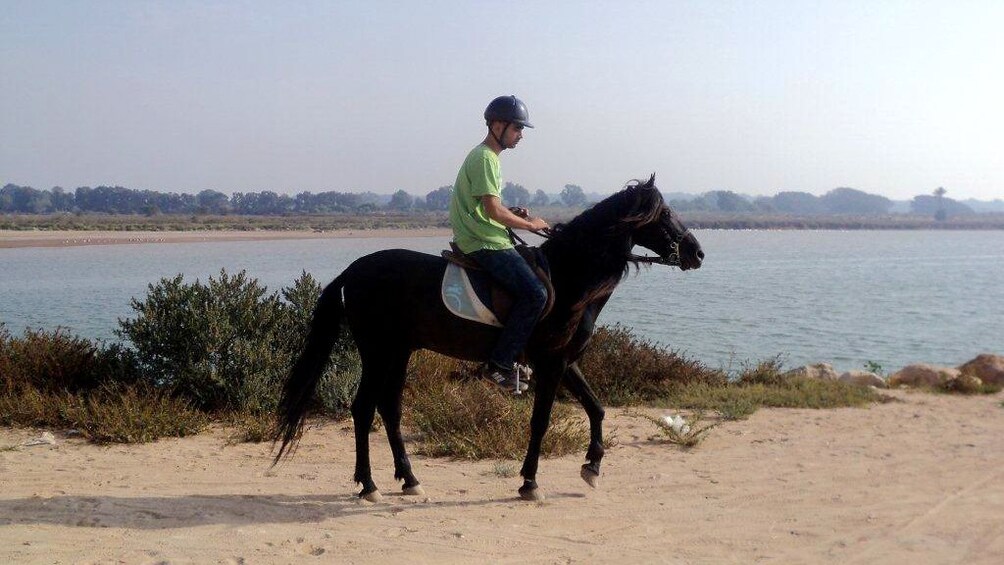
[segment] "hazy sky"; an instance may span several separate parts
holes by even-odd
[[[724,189],[757,195],[795,189],[819,194],[843,185],[902,200],[946,186],[950,198],[1004,199],[1004,1],[857,1],[453,2],[421,1],[237,2],[0,0],[0,181],[43,188],[112,185],[168,191],[238,190],[426,192],[453,181],[464,154],[484,137],[483,108],[495,95],[515,93],[527,102],[533,124],[517,150],[503,154],[504,179],[553,193],[572,182],[591,192],[613,192],[628,180],[655,172],[662,190],[696,192]]]

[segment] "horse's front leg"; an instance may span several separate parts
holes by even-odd
[[[558,386],[565,369],[564,362],[556,366],[537,367],[537,384],[535,393],[533,412],[531,418],[531,433],[528,448],[520,474],[524,479],[524,483],[518,492],[523,500],[538,501],[545,499],[535,480],[538,467],[542,441],[547,430]]]
[[[563,383],[566,388],[582,405],[589,419],[590,429],[590,442],[586,457],[588,462],[582,465],[580,476],[591,487],[595,488],[600,471],[600,463],[604,455],[602,436],[602,422],[605,415],[604,410],[595,394],[584,378],[576,362],[568,366],[563,375]]]

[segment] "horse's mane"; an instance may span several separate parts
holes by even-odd
[[[647,181],[634,180],[629,182],[624,189],[610,196],[586,210],[566,224],[558,224],[553,228],[552,240],[604,237],[629,232],[658,218],[663,204],[663,198],[655,186],[654,175]]]
[[[576,257],[575,261],[565,263],[575,266],[576,272],[571,276],[585,287],[586,292],[572,307],[572,317],[566,329],[559,336],[557,347],[566,344],[571,338],[579,324],[586,307],[601,298],[609,295],[630,270],[632,263],[637,269],[638,263],[632,260],[629,234],[638,228],[659,218],[664,202],[651,176],[647,181],[633,180],[625,188],[601,201],[574,218],[566,224],[555,224],[549,239],[542,244],[541,248],[553,263],[559,257]]]

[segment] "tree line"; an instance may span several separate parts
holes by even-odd
[[[444,211],[448,209],[453,186],[441,186],[423,196],[414,196],[401,189],[389,196],[366,192],[359,193],[331,191],[317,193],[301,192],[291,196],[270,191],[224,193],[209,189],[193,194],[138,190],[117,186],[79,187],[71,192],[57,186],[47,191],[8,183],[0,191],[0,213],[42,214],[61,213],[90,213],[151,215],[162,214],[270,215],[356,213],[386,211]],[[560,193],[552,196],[539,189],[534,194],[519,184],[507,183],[502,190],[503,199],[508,206],[555,206],[582,207],[589,201],[580,186],[566,185]]]
[[[840,187],[819,196],[804,192],[788,191],[780,192],[772,196],[761,196],[752,198],[729,191],[711,191],[693,198],[670,198],[670,206],[679,211],[702,211],[740,214],[744,213],[783,214],[803,216],[822,215],[881,215],[906,212],[916,215],[933,216],[940,220],[953,216],[975,214],[974,210],[965,204],[945,197],[945,189],[940,187],[931,195],[918,195],[911,200],[907,210],[897,209],[897,203],[883,196],[871,194],[852,188]]]
[[[291,196],[270,191],[224,193],[209,189],[194,194],[139,190],[118,186],[79,187],[70,192],[58,186],[46,191],[7,183],[0,191],[0,213],[42,214],[61,213],[88,213],[154,215],[160,214],[269,215],[364,213],[383,211],[444,211],[448,209],[453,186],[442,186],[422,196],[414,196],[401,189],[389,196],[366,192],[359,193],[331,191],[317,193],[301,192]],[[947,191],[940,187],[930,195],[919,195],[909,202],[909,210],[895,209],[896,203],[885,197],[842,186],[819,196],[804,192],[780,192],[773,196],[750,197],[725,190],[712,191],[696,196],[669,196],[669,205],[680,212],[701,211],[737,214],[842,215],[879,215],[902,212],[939,218],[974,214],[973,208],[944,196]],[[556,195],[539,190],[532,192],[519,184],[507,182],[501,191],[505,205],[534,207],[557,206],[580,208],[601,196],[586,194],[581,187],[569,183]]]

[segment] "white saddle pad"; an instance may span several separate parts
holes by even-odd
[[[465,269],[453,263],[448,264],[443,280],[441,293],[443,301],[448,310],[457,316],[465,319],[498,327],[503,327],[488,307],[483,304],[474,291]]]

